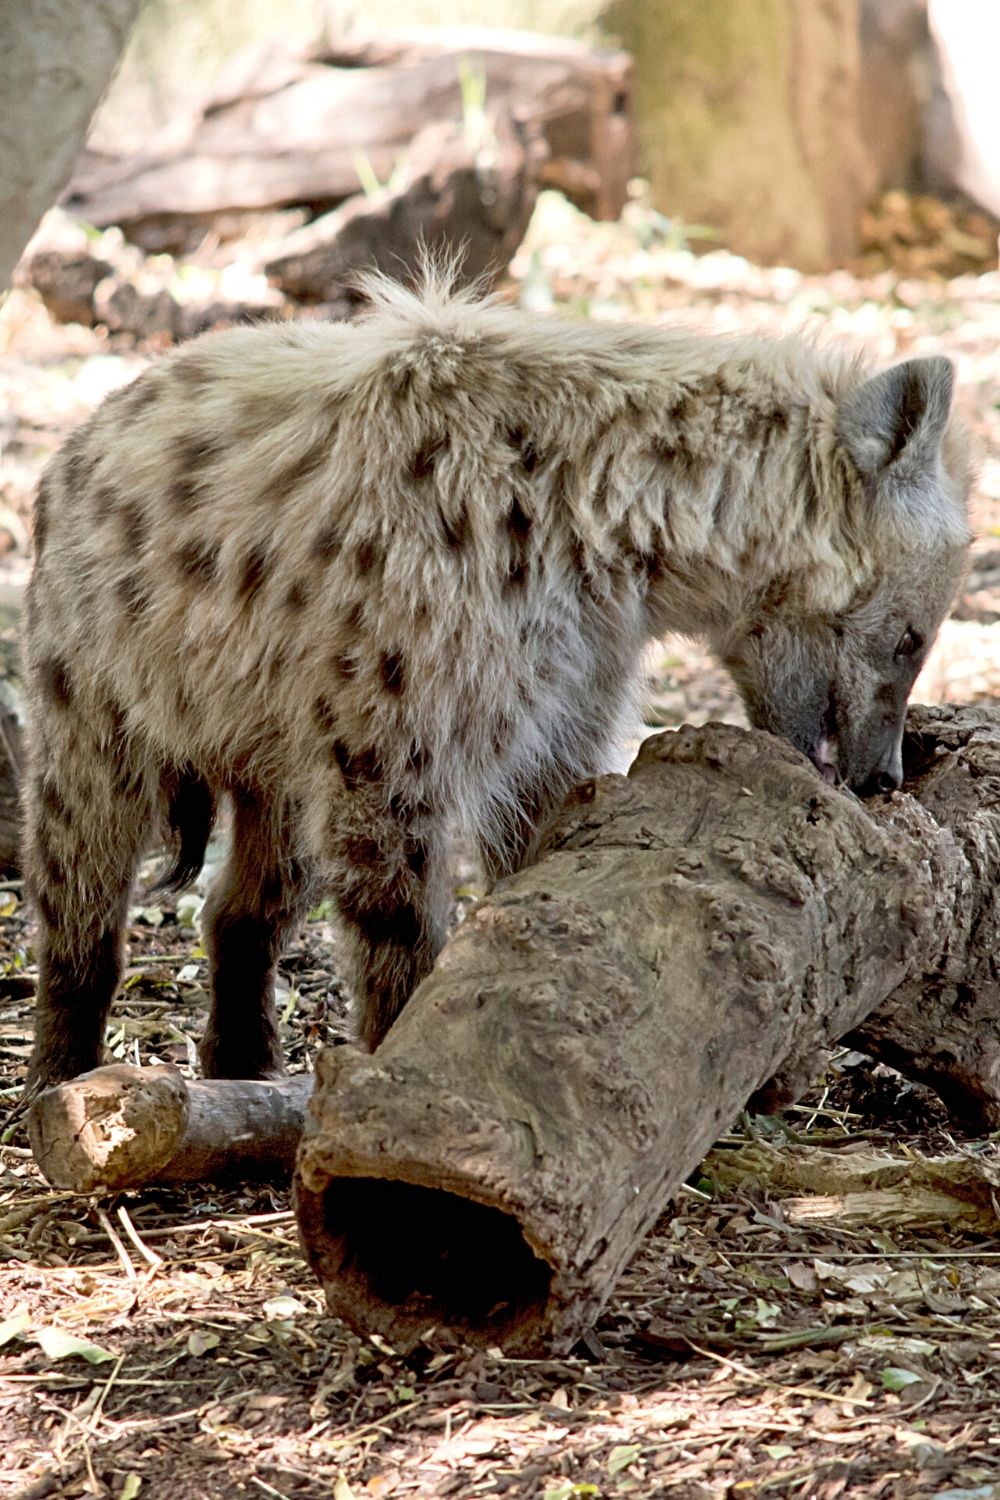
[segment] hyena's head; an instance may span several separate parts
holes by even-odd
[[[863,796],[901,785],[904,716],[910,692],[965,572],[970,534],[966,517],[969,469],[963,435],[951,419],[952,367],[943,357],[912,360],[863,381],[841,399],[814,456],[815,520],[802,526],[802,568],[788,567],[771,581],[733,630],[721,632],[716,644],[740,690],[754,725],[786,738],[806,753],[828,781],[846,784]]]

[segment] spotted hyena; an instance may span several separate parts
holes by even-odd
[[[164,825],[176,838],[175,884],[198,871],[218,798],[229,797],[235,814],[231,861],[205,907],[213,1005],[200,1055],[209,1076],[271,1076],[283,1070],[272,995],[276,957],[317,884],[333,896],[351,955],[359,1034],[374,1047],[436,957],[447,907],[442,830],[454,822],[475,838],[491,878],[516,870],[571,784],[601,771],[630,711],[643,643],[669,630],[704,638],[734,675],[754,724],[788,737],[827,776],[863,792],[899,785],[902,715],[913,680],[956,589],[967,547],[965,453],[950,414],[952,370],[943,358],[916,359],[874,376],[847,355],[799,341],[724,340],[637,326],[570,326],[430,286],[418,296],[381,284],[370,315],[354,326],[266,326],[209,334],[171,355],[103,404],[49,467],[40,488],[27,626],[31,759],[27,790],[27,863],[40,926],[35,1081],[55,1081],[98,1064],[105,1021],[121,972],[123,923],[139,854]]]

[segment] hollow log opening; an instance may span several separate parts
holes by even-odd
[[[477,1343],[488,1329],[491,1342],[504,1342],[519,1325],[540,1318],[549,1295],[553,1269],[532,1251],[513,1215],[440,1189],[378,1179],[336,1178],[323,1192],[323,1260],[329,1269],[336,1267],[338,1297],[357,1306],[390,1307],[395,1328],[417,1333],[436,1323],[459,1333],[475,1331]]]

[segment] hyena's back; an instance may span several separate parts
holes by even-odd
[[[511,762],[519,722],[530,708],[525,755],[550,742],[568,711],[593,712],[566,689],[589,681],[586,596],[570,585],[586,550],[616,528],[600,436],[610,417],[577,376],[561,400],[551,384],[553,361],[517,365],[471,337],[467,348],[399,327],[389,350],[375,328],[282,328],[236,331],[202,340],[108,401],[48,471],[39,500],[38,559],[31,595],[30,653],[41,690],[57,708],[66,690],[94,691],[117,704],[125,737],[172,765],[192,764],[210,779],[238,771],[253,780],[310,778],[320,743],[341,759],[376,747],[391,781],[430,760],[439,794],[451,802],[474,796],[478,760]],[[629,386],[609,396],[604,381],[604,404],[625,405]]]

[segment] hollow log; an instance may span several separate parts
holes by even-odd
[[[287,1177],[290,1172],[300,1137],[304,1110],[314,1080],[308,1073],[270,1082],[235,1080],[191,1081],[171,1066],[143,1067],[114,1063],[42,1091],[33,1102],[27,1119],[32,1155],[52,1186],[82,1193],[110,1191],[156,1183],[255,1177]]]
[[[448,1326],[470,1342],[524,1354],[568,1348],[590,1327],[637,1242],[722,1130],[772,1075],[794,1076],[816,1051],[858,1025],[903,983],[937,962],[963,860],[956,840],[913,797],[892,796],[873,809],[821,783],[803,756],[768,736],[717,725],[647,740],[628,777],[608,776],[577,790],[552,828],[537,864],[502,885],[467,918],[373,1057],[341,1047],[321,1055],[293,1184],[301,1239],[334,1313],[405,1348],[433,1324]]]

